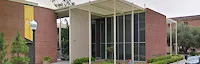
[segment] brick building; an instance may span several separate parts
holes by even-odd
[[[200,15],[193,15],[195,16],[190,16],[178,17],[170,18],[174,20],[175,20],[179,23],[183,23],[188,25],[191,26],[196,27],[200,27]]]
[[[78,5],[57,9],[55,11],[50,9],[40,7],[32,5],[27,5],[23,3],[12,2],[5,0],[0,0],[0,8],[3,8],[0,11],[0,32],[4,32],[6,41],[10,44],[11,40],[15,35],[18,30],[26,39],[32,41],[32,36],[30,31],[31,30],[25,27],[30,26],[26,23],[34,20],[38,22],[38,28],[36,31],[36,43],[35,41],[36,46],[35,50],[36,58],[36,64],[40,64],[43,56],[48,56],[52,57],[55,62],[57,58],[57,31],[56,20],[58,16],[59,18],[66,17],[70,17],[70,23],[69,28],[70,34],[69,39],[70,37],[69,47],[70,51],[69,52],[70,63],[75,59],[81,57],[93,57],[101,59],[107,59],[112,58],[116,60],[127,60],[131,59],[135,61],[145,61],[150,58],[161,55],[166,55],[167,51],[167,43],[166,37],[167,39],[166,31],[167,27],[166,20],[166,16],[148,8],[142,8],[136,5],[131,3],[124,0],[99,0]],[[107,48],[114,46],[114,52],[113,56],[108,54]]]
[[[89,2],[83,4],[62,8],[56,10],[58,17],[70,17],[70,43],[69,41],[70,46],[69,48],[70,63],[72,63],[74,59],[82,57],[94,57],[98,59],[106,59],[123,60],[127,60],[131,59],[137,62],[137,61],[142,62],[140,61],[145,62],[146,60],[155,56],[166,55],[167,51],[167,37],[166,33],[167,31],[166,16],[150,9],[148,8],[142,8],[136,5],[131,3],[124,0],[99,0],[95,1]],[[107,48],[114,46],[114,52],[113,56],[109,54],[108,53]],[[117,5],[113,4],[117,2]]]
[[[15,36],[18,30],[21,33],[22,37],[31,41],[32,41],[32,34],[29,23],[30,21],[34,20],[38,22],[38,28],[35,33],[35,57],[36,64],[40,64],[42,60],[42,57],[47,56],[48,56],[52,57],[54,62],[57,61],[57,30],[56,21],[57,17],[54,11],[50,9],[34,6],[38,4],[33,3],[33,4],[28,3],[22,0],[11,0],[13,1],[5,0],[0,0],[0,34],[2,31],[5,35],[5,39],[7,44],[10,45],[12,40]],[[31,53],[34,49],[28,48],[30,49],[29,52],[30,54],[34,54],[32,53]],[[10,50],[10,46],[9,45],[8,50]],[[7,56],[10,57],[9,53]],[[32,46],[31,42],[30,45]]]

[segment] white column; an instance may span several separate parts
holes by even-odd
[[[114,0],[114,64],[116,64],[116,0]]]
[[[105,59],[107,59],[107,17],[105,17]]]
[[[131,19],[131,46],[132,48],[131,47],[132,52],[131,53],[131,58],[133,62],[134,60],[134,9],[132,5],[132,11],[131,16],[132,14]]]
[[[92,43],[91,36],[91,5],[89,1],[89,28],[88,26],[89,30],[89,64],[91,64],[91,59],[92,55],[91,46],[92,48],[91,43],[92,45],[91,41]]]
[[[69,18],[70,22],[68,23],[70,23],[69,28],[69,64],[72,64],[72,59],[71,52],[72,54],[71,49],[71,44],[72,40],[71,31],[72,26],[71,28],[72,23],[71,18],[71,7],[69,5]]]
[[[170,20],[170,55],[172,55],[172,24],[171,26],[172,22]]]
[[[62,51],[61,40],[61,30],[62,26],[61,28],[62,22],[60,17],[59,31],[59,46],[60,50],[59,51],[59,56],[61,60],[62,55]]]
[[[125,55],[126,57],[125,52],[126,52],[125,49],[126,51],[125,46],[125,13],[123,16],[123,59],[125,62]]]
[[[178,46],[177,41],[177,21],[176,24],[176,30],[175,34],[176,38],[175,36],[176,42],[175,40],[176,46],[176,56],[178,53],[177,54],[178,50],[177,44]]]

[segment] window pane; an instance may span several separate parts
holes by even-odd
[[[134,60],[138,61],[138,43],[134,43]]]
[[[140,29],[145,28],[145,13],[139,13],[139,18],[140,26],[139,24],[140,28]]]
[[[114,38],[113,33],[113,18],[109,17],[110,18],[106,18],[108,19],[107,22],[107,41],[108,43],[112,43],[113,41],[113,36]]]
[[[145,30],[141,30],[140,33],[140,42],[145,42]]]
[[[95,44],[92,44],[92,57],[96,57],[95,54],[96,50],[95,52],[96,47],[95,49]]]
[[[97,21],[93,20],[92,21],[92,43],[95,43],[95,22]]]
[[[126,42],[125,46],[126,50],[125,48],[126,53],[125,51],[126,56],[125,54],[126,57],[124,58],[127,60],[131,59],[131,43]]]
[[[107,52],[107,58],[109,59],[113,59],[114,55],[114,53],[110,53],[108,50],[109,48],[113,46],[113,44],[107,44],[107,49],[108,47]]]
[[[101,44],[101,59],[105,59],[105,45],[103,44]]]
[[[100,28],[101,34],[100,32],[101,37],[100,35],[101,39],[101,43],[105,43],[105,23],[104,19],[105,18],[101,19],[100,24]]]
[[[138,14],[134,14],[134,42],[138,42]]]
[[[118,16],[117,19],[117,32],[116,30],[117,34],[117,42],[123,42],[123,16]]]
[[[123,60],[123,44],[119,44],[119,60]]]
[[[145,43],[140,43],[140,53],[139,51],[140,57],[139,55],[140,61],[145,61]]]
[[[126,15],[126,17],[125,21],[126,19],[125,24],[125,33],[126,31],[125,35],[126,33],[126,39],[125,37],[126,41],[125,39],[126,42],[131,42],[131,15]]]
[[[139,28],[140,32],[140,34],[139,32],[140,36],[140,42],[145,42],[145,13],[139,13],[139,26],[140,30]]]

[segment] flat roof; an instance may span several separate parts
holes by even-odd
[[[187,16],[179,17],[170,18],[177,21],[189,21],[196,20],[200,20],[200,15],[195,15],[191,16]]]
[[[86,11],[89,11],[89,7],[91,3],[91,12],[93,15],[102,16],[106,16],[113,15],[114,7],[114,0],[96,0],[98,1],[93,1],[77,5],[71,6],[70,8],[73,9],[78,9]],[[127,1],[123,0],[116,0],[116,14],[120,14],[129,13],[132,11],[132,7],[134,10],[134,12],[140,12],[142,11],[143,13],[144,9],[144,8],[141,7]],[[69,7],[65,7],[57,9],[54,11],[56,12],[58,17],[67,17],[69,16]]]
[[[170,24],[170,22],[175,23],[176,23],[178,22],[172,19],[167,18],[166,21],[167,24]]]

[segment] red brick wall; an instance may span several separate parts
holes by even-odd
[[[11,2],[10,2],[6,0],[0,0],[0,33],[3,32],[4,34],[4,39],[5,39],[7,44],[9,45],[8,48],[8,52],[7,57],[10,57],[10,46],[13,39],[16,35],[17,31],[19,31],[20,32],[22,37],[23,37],[24,33],[24,7],[23,7],[24,5],[19,3]]]
[[[38,23],[38,28],[36,32],[36,62],[37,64],[41,64],[42,57],[44,56],[48,56],[52,57],[55,62],[57,58],[57,35],[56,16],[53,10],[38,7],[34,7],[35,19]],[[18,30],[20,32],[22,37],[24,36],[24,4],[13,2],[5,0],[0,0],[0,34],[2,31],[5,35],[5,38],[4,38],[8,44],[11,45],[11,42],[12,40],[15,36]],[[10,51],[7,55],[7,57],[10,57]],[[10,46],[8,48],[8,50],[10,50]]]
[[[146,60],[154,56],[161,55],[165,55],[167,51],[166,52],[167,48],[166,50],[167,46],[167,39],[166,41],[167,37],[166,30],[167,26],[166,21],[166,17],[163,15],[152,10],[147,8],[146,10],[145,8],[145,16],[146,14],[145,21],[145,29],[146,33],[145,31],[146,37],[145,36],[146,42]]]
[[[42,57],[47,56],[48,56],[52,57],[54,62],[57,60],[57,41],[58,43],[57,38],[58,40],[57,36],[57,32],[56,15],[53,10],[47,9],[46,8],[34,7],[34,17],[35,21],[39,22],[38,23],[38,27],[36,31],[36,35],[35,37],[36,43],[35,47],[36,45],[36,64],[40,64],[42,59]]]
[[[188,22],[188,25],[191,26],[196,27],[200,27],[200,20],[191,20],[189,21],[179,21],[178,23],[182,22],[180,23],[187,22]]]

